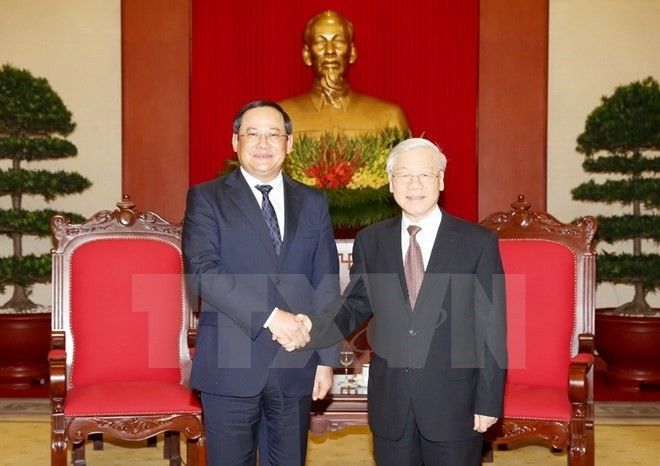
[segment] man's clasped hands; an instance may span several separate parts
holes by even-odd
[[[305,347],[310,341],[310,331],[312,327],[312,323],[308,316],[303,314],[294,314],[277,308],[267,328],[271,331],[273,341],[277,341],[288,352]]]

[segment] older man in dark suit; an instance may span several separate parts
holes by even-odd
[[[188,193],[183,232],[183,251],[189,288],[201,298],[201,312],[190,386],[201,391],[207,437],[209,465],[255,465],[258,436],[260,464],[304,465],[311,398],[323,398],[332,385],[332,365],[337,359],[336,349],[287,353],[274,340],[279,337],[294,342],[292,346],[303,346],[309,339],[307,331],[291,314],[280,309],[290,309],[296,312],[317,312],[337,297],[339,291],[337,252],[325,196],[320,192],[295,181],[280,172],[293,143],[292,125],[288,115],[275,102],[257,101],[242,107],[234,120],[232,144],[241,166],[227,176],[192,187]]]
[[[368,328],[369,343],[373,351],[368,384],[369,423],[373,434],[375,459],[379,466],[479,466],[481,457],[482,433],[501,416],[507,357],[503,271],[496,235],[478,225],[456,218],[437,206],[439,194],[444,188],[445,157],[433,142],[415,138],[403,141],[392,150],[387,163],[391,191],[403,211],[402,215],[368,227],[358,233],[355,240],[350,282],[343,296],[319,315],[298,317],[300,321],[311,326],[312,346],[320,346],[341,339],[373,315]],[[284,338],[281,342],[291,350],[295,345]]]

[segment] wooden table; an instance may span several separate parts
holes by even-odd
[[[310,431],[314,434],[319,436],[324,434],[329,431],[334,432],[352,426],[368,426],[367,391],[366,387],[358,387],[349,394],[343,393],[339,386],[339,382],[344,379],[344,374],[334,376],[335,384],[331,393],[323,400],[312,401]]]

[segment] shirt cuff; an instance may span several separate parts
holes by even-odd
[[[272,320],[279,309],[276,307],[275,307],[266,321],[263,326],[263,328],[268,328],[269,325]]]

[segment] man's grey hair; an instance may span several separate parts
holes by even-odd
[[[386,163],[386,172],[391,174],[396,163],[398,156],[403,153],[415,149],[425,149],[432,153],[437,162],[438,171],[444,171],[447,164],[447,158],[436,144],[426,139],[420,138],[409,138],[399,143],[391,150]]]

